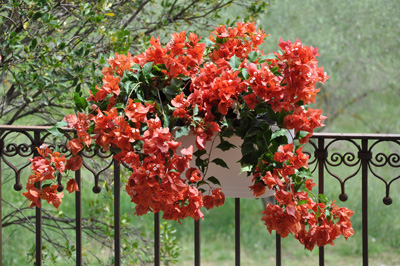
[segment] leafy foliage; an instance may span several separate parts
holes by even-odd
[[[187,27],[200,31],[211,22],[220,20],[219,13],[239,5],[242,11],[239,16],[255,19],[265,11],[267,4],[263,1],[240,1],[230,0],[216,1],[196,0],[188,1],[180,0],[96,1],[68,1],[40,0],[28,1],[8,0],[2,2],[0,9],[0,76],[3,82],[0,86],[0,115],[2,123],[13,124],[20,119],[32,116],[39,117],[39,123],[52,124],[62,118],[64,110],[73,106],[64,99],[70,99],[72,94],[79,103],[82,91],[95,90],[95,84],[99,84],[99,65],[103,65],[110,54],[125,53],[129,50],[138,51],[138,45],[147,43],[150,34],[159,34],[162,40],[166,38],[166,32]],[[145,79],[148,70],[144,68]],[[78,108],[84,108],[83,102]]]

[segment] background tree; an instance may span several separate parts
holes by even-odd
[[[170,32],[185,30],[199,31],[204,28],[209,28],[221,21],[219,14],[237,6],[237,15],[243,20],[254,19],[266,10],[267,2],[248,0],[178,0],[96,1],[38,0],[28,1],[9,0],[1,2],[0,13],[0,75],[2,82],[0,86],[0,115],[2,123],[9,124],[34,116],[40,118],[35,120],[36,124],[51,124],[63,117],[65,108],[71,108],[68,102],[72,97],[74,91],[78,92],[94,86],[97,82],[95,72],[100,71],[107,58],[115,53],[137,52],[139,44],[146,43],[150,35],[158,36],[162,39],[168,38]]]
[[[325,70],[331,77],[323,87],[317,98],[317,107],[322,108],[324,113],[328,118],[325,122],[327,126],[323,129],[328,132],[391,133],[400,132],[400,123],[395,118],[400,111],[399,98],[400,94],[398,69],[400,68],[400,13],[400,2],[387,0],[370,0],[344,1],[340,0],[316,1],[300,1],[282,0],[272,4],[267,13],[261,19],[260,23],[264,30],[271,35],[265,44],[268,49],[273,49],[280,38],[294,40],[298,37],[302,42],[318,47],[321,55],[319,59]]]

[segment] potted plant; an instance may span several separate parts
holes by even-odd
[[[267,206],[262,219],[270,232],[275,229],[284,238],[291,232],[308,249],[312,250],[315,245],[322,246],[331,243],[342,234],[347,238],[353,234],[350,218],[353,212],[345,208],[339,208],[322,195],[315,196],[311,191],[314,184],[307,164],[308,156],[301,151],[315,128],[323,126],[324,117],[318,109],[307,108],[307,104],[314,103],[317,92],[316,82],[324,83],[328,78],[322,67],[318,67],[318,49],[303,45],[298,39],[295,43],[279,41],[280,51],[267,54],[258,48],[267,35],[252,23],[237,23],[235,27],[220,26],[215,28],[209,38],[201,38],[193,33],[180,32],[172,34],[171,40],[163,47],[158,39],[150,38],[145,51],[135,56],[118,54],[108,60],[109,66],[102,68],[102,85],[91,88],[87,99],[79,89],[74,95],[74,102],[77,114],[66,115],[63,122],[76,130],[76,135],[67,145],[74,156],[68,159],[44,146],[39,149],[40,155],[32,160],[32,171],[24,195],[32,202],[31,206],[40,206],[39,198],[46,200],[57,208],[64,194],[57,192],[57,184],[44,186],[42,190],[34,187],[35,182],[55,182],[57,174],[80,169],[82,165],[80,153],[84,148],[93,146],[106,150],[113,149],[115,160],[128,164],[132,172],[125,189],[135,204],[136,215],[162,211],[164,219],[179,220],[190,216],[196,219],[203,218],[201,207],[210,208],[222,205],[225,199],[224,186],[219,182],[223,176],[213,173],[211,165],[226,168],[237,163],[238,167],[234,174],[226,175],[225,186],[229,186],[229,180],[243,171],[252,185],[244,185],[243,191],[250,191],[256,197],[274,193],[278,204]],[[79,189],[73,178],[67,182],[67,189],[70,193]],[[233,148],[239,151],[239,157],[233,160],[228,158]],[[216,157],[211,156],[217,150],[225,153]],[[228,195],[238,197],[242,195]]]

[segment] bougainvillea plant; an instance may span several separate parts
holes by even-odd
[[[32,171],[24,195],[32,202],[31,206],[40,206],[40,198],[58,208],[64,195],[57,192],[56,177],[69,171],[75,171],[83,167],[80,154],[85,147],[100,148],[113,151],[115,160],[128,164],[132,173],[125,187],[135,205],[136,215],[162,211],[163,219],[178,220],[191,216],[195,219],[203,218],[201,207],[209,209],[222,205],[226,197],[218,186],[218,177],[206,176],[208,165],[212,163],[225,166],[223,159],[209,161],[209,152],[204,145],[218,136],[222,142],[216,147],[225,151],[235,147],[228,139],[235,134],[243,140],[241,147],[241,169],[252,176],[253,184],[250,188],[256,196],[262,196],[267,189],[275,191],[276,205],[268,204],[261,217],[269,231],[275,230],[284,238],[291,232],[308,250],[331,243],[342,234],[346,239],[354,233],[350,220],[353,212],[346,208],[340,208],[323,195],[313,195],[312,189],[315,184],[308,169],[308,156],[301,151],[315,128],[323,126],[322,110],[308,108],[307,104],[314,103],[317,92],[316,82],[324,83],[328,78],[322,67],[318,67],[318,49],[303,45],[298,39],[294,43],[279,41],[280,51],[266,54],[258,48],[267,35],[252,23],[237,23],[235,27],[220,26],[215,29],[207,40],[192,33],[181,32],[172,34],[172,38],[164,47],[158,39],[151,38],[146,51],[135,56],[118,54],[108,60],[109,66],[102,69],[102,85],[91,89],[88,98],[83,97],[81,90],[75,92],[74,101],[77,114],[69,114],[63,119],[75,132],[75,137],[66,144],[73,156],[67,160],[64,155],[54,152],[44,145],[39,148],[39,156],[32,159]],[[191,146],[184,148],[178,138],[189,134],[195,135],[195,140]],[[74,179],[69,179],[67,189],[70,193],[79,189]],[[34,186],[35,182],[50,182],[40,190]],[[294,141],[290,143],[285,135],[291,129]],[[193,159],[196,167],[189,165]]]

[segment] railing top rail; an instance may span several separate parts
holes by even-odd
[[[340,139],[344,139],[342,140],[349,139],[369,139],[390,140],[400,140],[400,134],[375,134],[355,133],[314,133],[312,137],[310,138],[314,138],[318,139],[321,138]]]
[[[344,139],[370,139],[391,140],[400,140],[400,134],[377,134],[355,133],[327,133],[323,132],[321,133],[314,133],[311,138],[317,138],[315,139],[321,138]],[[50,126],[34,126],[12,125],[0,125],[0,131],[6,130],[7,131],[14,131],[18,132],[25,131],[39,131],[43,132],[51,128]],[[66,132],[70,132],[75,131],[74,129],[63,127],[62,129]]]
[[[31,126],[13,125],[0,125],[0,131],[4,131],[2,130],[9,131],[14,131],[18,132],[25,131],[38,131],[43,132],[53,127],[47,126]],[[75,129],[63,127],[62,129],[67,132],[71,132],[76,130]]]

